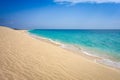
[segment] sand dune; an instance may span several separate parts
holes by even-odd
[[[0,27],[0,80],[120,80],[120,72],[119,70],[115,70],[93,62],[88,60],[82,56],[79,55],[63,49],[58,46],[39,40],[35,39],[31,37],[27,34],[18,30],[13,30],[9,28],[4,27]]]

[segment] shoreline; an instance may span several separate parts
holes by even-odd
[[[43,80],[120,80],[120,71],[116,69],[99,64],[89,60],[86,58],[77,53],[65,49],[60,47],[58,44],[56,45],[51,42],[47,40],[39,40],[34,38],[30,35],[24,30],[15,30],[10,28],[4,27],[1,26],[0,29],[0,72],[0,80]]]
[[[83,57],[86,59],[91,61],[97,64],[99,64],[112,69],[119,70],[120,72],[120,61],[119,63],[106,58],[101,57],[87,52],[86,50],[81,49],[81,47],[79,48],[74,45],[71,45],[66,43],[66,44],[61,42],[55,41],[51,39],[47,38],[34,34],[33,34],[29,32],[28,31],[30,30],[26,31],[25,32],[25,33],[36,39],[41,40],[54,45],[56,46],[60,46],[59,47],[68,51],[70,51]]]

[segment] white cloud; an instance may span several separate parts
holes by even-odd
[[[54,2],[63,3],[73,3],[71,4],[84,3],[86,2],[91,3],[120,3],[120,0],[54,0]]]

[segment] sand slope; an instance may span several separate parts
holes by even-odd
[[[5,27],[0,27],[0,80],[120,80],[120,73],[119,71],[108,68],[99,64],[94,63],[90,61],[89,61],[83,57],[68,51],[63,49],[59,47],[46,42],[35,39],[31,37],[27,34],[20,31],[13,30]]]

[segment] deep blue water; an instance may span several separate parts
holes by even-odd
[[[91,54],[98,55],[102,57],[104,57],[112,59],[120,62],[120,30],[41,30],[37,29],[35,30],[30,30],[29,32],[38,36],[40,36],[51,39],[55,41],[62,42],[60,43],[65,43],[73,45],[76,45],[80,47],[83,47],[89,50],[90,51],[91,49]]]

